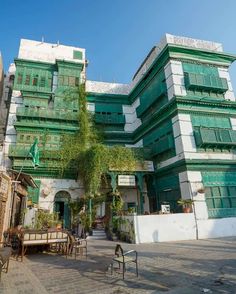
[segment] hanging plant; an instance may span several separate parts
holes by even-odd
[[[73,89],[68,92],[65,99],[78,99],[79,116],[78,114],[79,132],[72,135],[64,135],[62,141],[60,153],[60,165],[62,174],[68,169],[76,169],[84,185],[86,195],[92,197],[97,194],[98,194],[101,187],[102,178],[106,179],[106,174],[109,170],[126,171],[134,171],[138,158],[138,156],[133,149],[121,146],[107,146],[102,143],[102,136],[100,131],[95,127],[92,116],[90,114],[87,109],[87,100],[84,83],[79,88]]]

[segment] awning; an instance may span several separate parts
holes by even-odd
[[[38,187],[31,175],[25,173],[10,169],[11,170],[8,170],[9,173],[12,177],[14,174],[14,179],[16,179],[20,181],[23,185],[28,186],[35,188],[39,188]]]

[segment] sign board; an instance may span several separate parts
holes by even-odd
[[[118,186],[135,186],[136,184],[135,180],[135,176],[133,175],[118,175]]]
[[[171,213],[170,212],[170,205],[168,205],[164,204],[166,205],[161,205],[161,212],[165,214]]]

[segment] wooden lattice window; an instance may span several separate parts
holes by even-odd
[[[25,78],[25,85],[30,85],[30,75],[27,74]]]
[[[19,73],[17,77],[17,84],[22,84],[23,76],[23,74]]]
[[[37,86],[38,84],[38,75],[37,75],[33,77],[33,81],[32,82],[33,86]]]
[[[40,87],[45,87],[46,81],[45,77],[41,77],[40,82],[39,86],[40,84]]]

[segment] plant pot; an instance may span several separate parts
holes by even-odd
[[[192,211],[192,207],[183,207],[183,212],[186,213],[191,213]]]
[[[56,229],[62,229],[62,225],[61,224],[57,224],[56,227]]]

